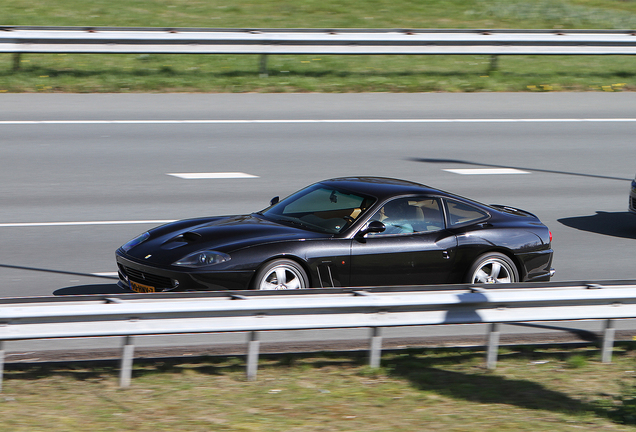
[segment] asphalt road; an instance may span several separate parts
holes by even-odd
[[[314,181],[342,175],[376,175],[403,178],[435,186],[488,203],[508,204],[534,212],[551,228],[554,238],[556,281],[583,280],[636,279],[633,257],[636,234],[636,216],[627,213],[627,198],[635,167],[636,93],[588,93],[480,94],[336,94],[102,95],[0,94],[0,279],[0,297],[116,292],[114,251],[119,245],[161,221],[209,215],[251,212],[266,207],[271,197],[290,193]],[[242,172],[256,177],[188,180],[167,174]],[[460,175],[447,169],[514,168],[523,174]]]
[[[636,170],[635,121],[615,121],[636,118],[636,95],[629,93],[542,94],[430,94],[258,95],[1,95],[0,122],[0,296],[30,296],[92,289],[85,285],[112,285],[111,280],[91,275],[115,273],[114,250],[131,237],[158,223],[130,223],[254,211],[265,207],[273,195],[285,195],[312,182],[340,175],[375,175],[407,178],[487,202],[516,206],[535,212],[554,232],[556,280],[636,279],[632,256],[636,237],[636,218],[626,212],[629,183]],[[244,172],[257,178],[183,180],[167,173]],[[444,169],[514,167],[528,174],[488,175],[460,175]],[[79,223],[125,221],[102,225]],[[583,119],[603,119],[607,121],[572,121]],[[68,221],[71,225],[47,225]],[[26,223],[42,224],[33,226],[15,226]]]

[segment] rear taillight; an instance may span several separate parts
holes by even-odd
[[[551,244],[552,241],[552,237],[553,239],[552,233],[553,232],[549,231],[549,240]]]

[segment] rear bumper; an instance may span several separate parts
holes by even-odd
[[[532,278],[528,278],[524,281],[531,282],[549,282],[551,278],[552,277],[553,277],[555,273],[555,269],[553,268],[552,267],[549,271],[541,274],[536,274],[531,277]]]
[[[545,250],[524,254],[517,257],[522,261],[525,275],[521,277],[523,282],[548,282],[555,273],[555,269],[552,267],[553,251],[552,249],[545,249]]]

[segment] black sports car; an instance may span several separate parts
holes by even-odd
[[[408,181],[373,177],[352,177],[327,180],[309,186],[280,201],[276,196],[269,207],[253,214],[192,219],[166,224],[144,233],[120,247],[116,253],[121,287],[140,292],[195,290],[256,289],[266,290],[283,289],[412,285],[455,283],[499,283],[525,281],[548,281],[553,273],[550,230],[534,215],[519,209],[496,205],[488,206],[462,197]]]

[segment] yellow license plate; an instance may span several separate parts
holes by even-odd
[[[154,287],[142,284],[132,281],[130,281],[130,286],[131,290],[132,290],[139,293],[151,293],[155,292],[155,288]]]

